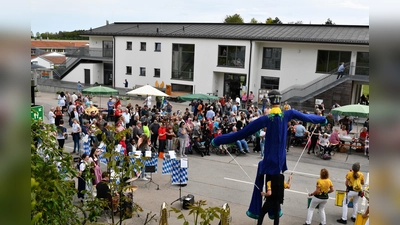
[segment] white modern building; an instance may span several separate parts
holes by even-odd
[[[296,104],[312,104],[317,99],[321,99],[328,105],[338,102],[343,105],[356,102],[361,94],[363,85],[369,85],[369,26],[333,25],[271,24],[179,23],[133,23],[114,23],[86,31],[83,35],[89,37],[89,48],[78,48],[67,51],[66,56],[76,59],[70,61],[63,71],[58,71],[58,77],[64,81],[81,82],[92,84],[96,83],[122,88],[127,78],[130,88],[147,84],[155,86],[162,83],[171,86],[172,92],[211,93],[221,96],[226,95],[232,97],[253,91],[257,97],[266,90],[277,89],[283,93],[283,99]],[[341,62],[345,62],[346,69],[344,78],[337,79],[337,69]]]

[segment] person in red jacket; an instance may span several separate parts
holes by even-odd
[[[158,152],[160,156],[160,152],[164,152],[166,145],[166,141],[167,135],[166,135],[167,133],[165,123],[160,123],[160,128],[158,130],[158,135],[159,145]]]
[[[126,157],[128,153],[127,153],[126,138],[127,137],[123,136],[120,141],[119,143],[122,147],[123,149],[124,147],[124,154]]]

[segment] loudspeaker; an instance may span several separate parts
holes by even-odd
[[[183,196],[183,209],[190,209],[187,207],[194,204],[194,196],[190,194],[186,195],[188,196]]]
[[[145,172],[148,173],[154,173],[155,171],[155,166],[145,166]]]

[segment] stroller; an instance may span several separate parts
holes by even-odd
[[[201,141],[200,136],[193,136],[192,139],[192,150],[193,150],[197,153],[204,157],[204,155],[209,155],[209,151]]]

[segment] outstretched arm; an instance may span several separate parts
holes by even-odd
[[[216,137],[213,141],[213,145],[220,146],[218,145],[224,144],[228,144],[234,142],[234,141],[243,139],[253,134],[262,128],[267,126],[269,118],[267,116],[263,116],[252,122],[240,131],[227,134]]]
[[[322,125],[327,124],[327,121],[325,117],[312,114],[305,114],[296,110],[289,110],[285,111],[285,116],[287,115],[291,117],[289,118],[295,118],[305,122],[310,122],[314,124],[320,124]]]

